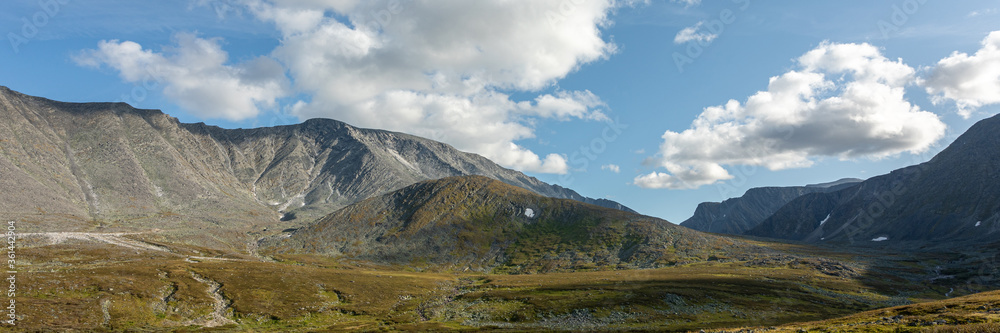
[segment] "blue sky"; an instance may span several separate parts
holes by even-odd
[[[689,217],[698,203],[738,196],[750,187],[800,185],[849,177],[866,178],[929,159],[977,121],[997,113],[1000,100],[1000,32],[1000,4],[995,1],[623,1],[587,0],[501,1],[210,0],[164,2],[45,0],[0,3],[0,29],[9,41],[0,47],[0,84],[31,95],[66,101],[126,101],[136,107],[160,109],[187,122],[203,122],[229,128],[290,124],[317,116],[338,119],[358,126],[389,129],[437,139],[590,196],[611,198],[644,213],[679,223]]]

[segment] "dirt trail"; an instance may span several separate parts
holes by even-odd
[[[229,313],[230,303],[220,292],[222,285],[215,281],[200,275],[192,271],[190,272],[192,277],[199,282],[207,285],[207,291],[213,300],[213,311],[210,316],[211,317],[204,322],[199,324],[206,327],[214,327],[232,324],[236,324],[236,322],[230,319],[228,313]]]
[[[78,240],[98,242],[123,247],[140,251],[153,251],[162,252],[184,257],[187,261],[204,260],[251,261],[244,259],[192,256],[175,253],[169,248],[125,237],[127,235],[143,234],[141,233],[98,233],[76,232],[44,232],[40,233],[24,233],[19,235],[23,237],[48,237],[50,245],[59,244],[69,240]],[[186,325],[198,325],[206,327],[216,327],[237,323],[230,318],[230,301],[223,296],[220,290],[223,285],[191,270],[191,275],[194,280],[206,285],[206,291],[213,301],[212,307],[214,311],[206,318],[201,318],[187,322]],[[101,304],[105,327],[110,321],[109,310],[110,300],[106,300]],[[176,290],[172,290],[163,300],[165,304]]]
[[[165,252],[172,252],[168,248],[124,237],[125,236],[140,233],[97,233],[75,232],[44,232],[42,233],[27,233],[21,234],[22,237],[41,236],[48,237],[50,241],[50,245],[59,244],[71,239],[78,240],[101,242],[133,249],[138,250],[147,250]]]
[[[212,260],[235,261],[250,261],[243,259],[193,256],[178,254],[165,247],[125,237],[127,235],[137,235],[143,233],[99,233],[77,232],[44,232],[40,233],[24,233],[19,235],[22,237],[48,237],[50,245],[60,244],[68,240],[78,240],[98,242],[119,246],[140,251],[153,251],[169,253],[195,260]]]

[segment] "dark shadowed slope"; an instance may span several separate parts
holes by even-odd
[[[749,190],[741,197],[728,199],[721,203],[713,202],[706,202],[699,205],[692,217],[681,223],[682,226],[701,231],[728,234],[741,234],[755,227],[787,203],[803,195],[811,193],[835,191],[846,187],[853,186],[863,180],[848,178],[829,183],[790,187],[771,187],[753,188]]]
[[[314,225],[265,241],[261,249],[282,253],[315,253],[390,264],[428,264],[481,269],[499,268],[504,271],[525,272],[602,267],[648,268],[683,262],[703,261],[713,257],[724,258],[768,251],[736,240],[706,234],[676,226],[666,221],[623,211],[604,208],[569,200],[548,198],[485,177],[465,176],[421,182],[397,191],[351,205],[319,220]]]
[[[356,128],[335,120],[315,119],[296,125],[254,129],[223,129],[202,124],[183,124],[157,110],[139,110],[122,103],[65,103],[27,96],[0,86],[0,218],[32,217],[39,229],[87,229],[97,226],[115,226],[199,229],[204,228],[255,228],[276,223],[283,212],[294,212],[300,222],[320,217],[348,204],[424,180],[459,175],[482,175],[544,195],[626,208],[610,201],[585,198],[571,190],[548,184],[500,166],[478,155],[461,152],[446,144],[400,133]]]
[[[807,195],[794,200],[780,209],[748,234],[758,236],[811,241],[844,242],[873,244],[881,242],[910,241],[974,241],[994,239],[1000,231],[1000,115],[978,122],[948,147],[928,162],[894,171],[888,174],[872,178],[856,186],[829,193]]]

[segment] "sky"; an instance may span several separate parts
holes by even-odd
[[[226,128],[246,128],[299,123],[311,118],[334,118],[356,126],[403,132],[438,140],[588,196],[615,200],[640,212],[678,223],[690,217],[698,203],[740,196],[751,187],[804,185],[846,178],[867,178],[930,159],[976,122],[1000,112],[1000,2],[919,0],[876,1],[640,0],[373,0],[188,0],[166,1],[66,0],[17,0],[0,3],[0,31],[8,41],[0,46],[0,85],[31,95],[72,102],[126,102],[137,108],[159,109],[186,122],[202,122]]]

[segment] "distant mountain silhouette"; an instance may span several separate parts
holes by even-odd
[[[720,203],[714,202],[706,202],[699,205],[692,217],[684,221],[680,225],[697,230],[708,232],[739,235],[758,226],[762,222],[787,203],[803,195],[811,193],[835,191],[847,187],[852,186],[862,181],[860,179],[848,178],[829,183],[790,187],[765,187],[749,189],[743,196],[726,200]]]
[[[855,186],[831,192],[808,194],[791,201],[747,234],[758,236],[820,242],[868,243],[906,241],[963,241],[994,240],[1000,230],[1000,116],[993,116],[976,124],[928,162],[896,170],[888,174],[871,178]]]

